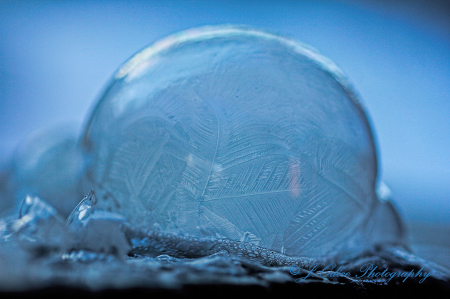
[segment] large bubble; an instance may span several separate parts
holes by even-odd
[[[397,239],[401,233],[398,217],[389,202],[382,203],[376,196],[377,163],[375,147],[370,127],[363,109],[353,90],[339,69],[316,51],[296,41],[247,27],[221,26],[189,30],[166,38],[139,52],[120,68],[106,92],[97,105],[85,130],[82,145],[90,164],[84,180],[86,191],[96,189],[101,207],[123,214],[131,222],[167,232],[198,237],[225,238],[245,241],[292,255],[319,256],[357,247],[363,242]],[[378,225],[387,231],[379,232]]]

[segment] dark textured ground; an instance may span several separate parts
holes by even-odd
[[[330,278],[330,274],[336,272],[327,272],[326,279],[319,275],[313,275],[296,284],[295,280],[306,276],[310,271],[304,270],[295,276],[290,273],[290,267],[275,268],[265,267],[252,262],[224,255],[219,255],[192,260],[172,259],[167,256],[161,256],[156,258],[142,257],[132,257],[119,263],[106,261],[86,262],[73,261],[30,265],[27,272],[34,282],[31,290],[0,292],[0,298],[166,298],[225,298],[229,299],[242,298],[374,298],[450,298],[450,270],[445,267],[449,262],[446,231],[422,227],[413,231],[413,247],[421,248],[422,252],[409,256],[402,256],[400,251],[380,249],[355,259],[346,261],[345,266],[352,274],[350,278],[342,277]],[[356,279],[360,267],[366,263],[372,263],[377,266],[379,271],[387,268],[392,272],[408,272],[412,270],[416,272],[423,267],[424,271],[435,271],[420,284],[421,278],[410,277],[406,280],[402,277],[395,277],[390,281],[365,277]],[[9,271],[10,282],[18,281]],[[8,286],[3,278],[3,289]],[[118,288],[108,287],[108,282]],[[423,261],[420,256],[430,258]],[[17,272],[18,278],[24,274]],[[46,273],[43,268],[52,270]]]
[[[357,270],[361,263],[371,262],[378,266],[380,270],[389,267],[390,271],[408,272],[412,270],[417,272],[423,265],[426,270],[430,269],[430,264],[422,265],[416,261],[406,263],[388,253],[373,257],[365,257],[359,260],[349,261],[348,266],[352,268],[352,276],[348,278],[344,277],[330,278],[330,274],[336,272],[327,272],[326,278],[316,275],[297,283],[294,280],[305,276],[310,271],[302,271],[297,275],[289,274],[289,267],[279,268],[272,268],[264,267],[242,260],[220,256],[209,258],[201,268],[195,268],[188,262],[179,261],[171,262],[161,262],[161,266],[145,272],[146,278],[134,286],[118,289],[108,288],[96,291],[91,291],[83,287],[75,288],[62,285],[58,285],[19,292],[4,292],[0,294],[0,298],[149,298],[225,298],[229,299],[240,298],[351,298],[428,298],[433,297],[450,298],[450,278],[438,271],[420,283],[421,278],[410,277],[406,280],[402,277],[394,277],[389,283],[382,279],[355,278]],[[164,283],[165,279],[160,280],[164,275],[168,275],[173,279],[171,283]],[[153,285],[150,287],[143,287],[143,285]],[[229,267],[223,263],[228,261]],[[87,269],[93,269],[88,264]]]

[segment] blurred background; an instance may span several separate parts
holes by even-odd
[[[413,232],[413,239],[419,243],[450,246],[449,230],[450,220],[450,1],[369,1],[113,1],[16,1],[0,0],[0,166],[5,165],[19,142],[36,129],[69,123],[73,123],[81,129],[94,104],[117,68],[132,55],[147,45],[174,32],[198,26],[228,23],[245,24],[260,27],[295,38],[315,48],[342,68],[363,99],[377,139],[379,162],[379,177],[391,188],[393,199]]]

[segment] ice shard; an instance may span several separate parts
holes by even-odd
[[[73,231],[75,235],[73,248],[77,250],[87,250],[93,252],[97,252],[109,254],[122,258],[126,256],[130,248],[129,244],[121,230],[121,226],[124,222],[123,216],[109,212],[96,209],[97,200],[94,191],[91,191],[76,207],[66,221],[66,223]]]

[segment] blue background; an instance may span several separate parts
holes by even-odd
[[[409,223],[450,224],[450,11],[448,1],[183,1],[0,1],[0,165],[6,163],[18,142],[36,129],[71,122],[80,127],[116,69],[133,54],[147,45],[174,32],[192,27],[225,23],[247,24],[264,28],[290,36],[314,47],[341,67],[359,92],[366,105],[377,138],[380,169],[380,176],[392,190],[396,204]]]

